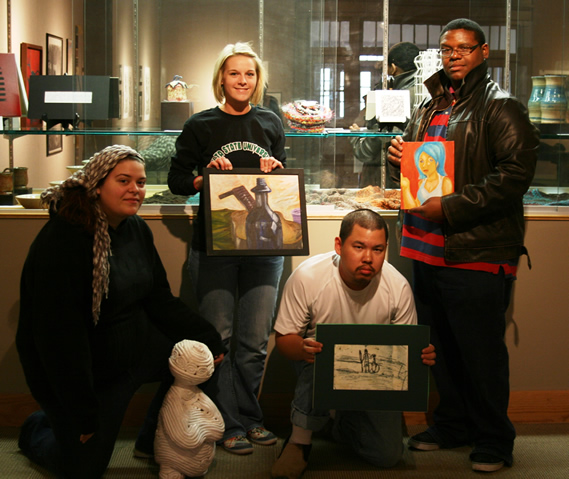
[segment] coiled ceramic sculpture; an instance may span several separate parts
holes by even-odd
[[[219,411],[211,399],[196,386],[209,379],[214,371],[213,357],[209,349],[202,343],[189,340],[183,340],[175,345],[169,360],[170,369],[174,377],[174,383],[170,388],[165,398],[160,412],[155,441],[155,460],[160,466],[159,478],[164,479],[182,479],[186,476],[191,477],[199,477],[206,473],[213,460],[215,452],[215,441],[221,439],[224,431],[224,422]]]

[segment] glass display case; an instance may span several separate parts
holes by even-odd
[[[77,165],[105,146],[118,142],[132,145],[146,157],[152,193],[147,200],[165,204],[196,203],[196,198],[177,198],[167,192],[166,177],[175,141],[187,115],[215,106],[211,85],[214,59],[225,44],[247,40],[263,59],[270,77],[263,104],[280,114],[286,130],[288,166],[304,169],[308,201],[332,209],[351,209],[356,204],[389,209],[398,206],[382,199],[390,199],[385,159],[380,156],[369,166],[355,158],[353,145],[358,138],[371,137],[387,143],[395,132],[364,129],[363,112],[367,91],[388,88],[386,51],[401,40],[415,43],[422,51],[437,49],[440,29],[452,18],[469,17],[483,26],[490,49],[489,65],[492,78],[527,105],[533,97],[535,82],[531,77],[560,76],[564,99],[568,57],[565,24],[568,18],[566,0],[458,0],[450,4],[441,0],[242,0],[237,6],[233,0],[69,0],[57,3],[53,14],[70,20],[58,35],[65,38],[64,73],[79,75],[103,75],[119,79],[119,117],[108,120],[82,120],[73,129],[52,131],[15,119],[4,119],[3,134],[9,145],[7,167],[28,166],[34,189],[42,189],[61,178],[62,166],[56,171],[46,167],[46,161]],[[533,117],[543,136],[535,180],[525,199],[529,209],[543,214],[564,215],[569,204],[568,116],[566,112],[554,122]],[[323,133],[308,132],[291,129],[281,107],[297,100],[314,101],[334,112]],[[28,41],[20,27],[30,19],[23,9],[33,7],[33,0],[17,4],[8,0],[12,35],[10,49],[19,53],[20,44]],[[65,137],[63,151],[48,159],[32,145],[36,136]],[[167,87],[177,75],[184,81],[186,98],[174,115]],[[40,25],[45,34],[53,32],[53,24]],[[365,172],[372,167],[377,169],[370,181]],[[368,192],[376,204],[361,200]]]

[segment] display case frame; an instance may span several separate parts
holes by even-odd
[[[38,135],[62,134],[65,148],[49,160],[78,164],[107,143],[125,141],[136,146],[142,137],[176,137],[177,131],[160,131],[160,104],[164,95],[163,88],[173,73],[181,73],[191,86],[189,94],[196,111],[213,106],[209,86],[212,64],[220,46],[232,40],[250,41],[268,68],[270,79],[268,91],[278,92],[281,104],[301,98],[327,102],[336,114],[323,133],[313,134],[286,129],[287,151],[291,166],[305,170],[308,185],[320,189],[357,190],[365,186],[359,183],[361,163],[354,158],[351,143],[355,137],[376,136],[388,141],[392,134],[349,129],[361,106],[364,90],[362,72],[370,73],[370,84],[386,85],[387,58],[384,52],[397,41],[415,41],[422,49],[437,47],[439,29],[450,19],[462,16],[477,20],[486,32],[491,49],[490,72],[495,80],[525,103],[530,99],[532,74],[566,73],[567,55],[565,49],[567,10],[565,1],[547,0],[549,8],[539,7],[529,0],[491,2],[487,0],[458,1],[450,9],[441,2],[324,0],[281,2],[274,0],[247,0],[243,6],[247,14],[233,15],[223,34],[215,36],[214,18],[218,20],[227,14],[215,7],[197,2],[180,3],[173,0],[113,1],[103,4],[90,0],[71,0],[61,7],[72,12],[53,12],[70,20],[66,29],[49,31],[53,35],[71,39],[72,71],[116,76],[120,79],[123,116],[118,119],[81,125],[79,130],[56,132],[20,127],[16,121],[3,124],[3,133],[8,142],[8,167],[29,165],[34,188],[44,188],[55,177],[48,177],[44,166],[36,168],[28,163],[44,161],[25,153],[34,149],[32,138]],[[568,137],[565,124],[542,127],[542,147],[534,191],[559,197],[550,205],[530,205],[527,209],[546,215],[567,215],[564,198],[569,186],[569,163],[565,157]],[[184,17],[195,27],[180,40],[171,22]],[[28,19],[16,11],[9,18],[11,30],[18,31],[17,25]],[[198,48],[202,30],[209,28],[207,34],[216,39],[204,48]],[[156,174],[158,184],[163,184],[165,173],[164,169]],[[36,176],[35,169],[43,170],[43,179]],[[12,41],[25,43],[29,38],[16,38]]]

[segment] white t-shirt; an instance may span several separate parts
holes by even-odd
[[[363,290],[356,291],[349,288],[341,278],[338,268],[340,258],[334,251],[312,257],[302,263],[290,276],[284,288],[277,319],[274,328],[280,334],[297,334],[303,337],[314,338],[316,323],[357,324],[418,324],[413,294],[410,285],[401,273],[388,263],[384,262],[382,269]]]

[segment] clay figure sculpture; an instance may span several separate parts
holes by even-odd
[[[211,399],[196,386],[210,378],[214,371],[214,362],[212,354],[205,344],[196,341],[184,340],[176,344],[169,359],[169,366],[175,380],[167,393],[160,411],[155,440],[155,460],[160,466],[159,478],[164,479],[184,479],[184,477],[200,477],[207,473],[215,454],[215,441],[222,438],[225,426],[221,414]]]

